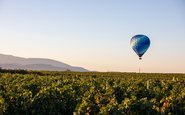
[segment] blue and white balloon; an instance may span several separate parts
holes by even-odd
[[[132,37],[131,41],[130,41],[132,48],[139,57],[139,59],[142,59],[143,54],[147,51],[150,45],[150,40],[147,36],[143,35],[134,35],[136,36]]]

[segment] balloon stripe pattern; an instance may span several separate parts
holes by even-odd
[[[141,58],[143,55],[148,49],[150,45],[150,40],[147,36],[143,35],[134,35],[136,36],[132,37],[131,41],[130,41],[132,48],[139,57],[141,60]]]

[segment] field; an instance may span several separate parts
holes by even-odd
[[[135,115],[172,114],[183,115],[185,112],[185,74],[157,74],[135,73],[108,73],[88,72],[84,73],[76,72],[54,72],[42,71],[4,70],[0,70],[0,114],[9,115],[9,114],[18,115],[44,115],[48,114],[53,115],[85,115],[120,115],[124,114]]]

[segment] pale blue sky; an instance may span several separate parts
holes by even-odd
[[[130,43],[131,37],[137,34],[146,34],[151,40],[151,46],[144,56],[141,66],[143,72],[181,72],[185,73],[185,0],[0,0],[0,53],[5,54],[9,54],[24,57],[38,57],[49,58],[61,61],[71,65],[80,66],[90,70],[105,71],[121,71],[134,72],[138,71],[139,62],[137,56],[131,48]]]

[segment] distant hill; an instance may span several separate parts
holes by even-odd
[[[33,70],[40,70],[57,71],[68,71],[66,70],[75,71],[84,72],[88,71],[88,70],[81,67],[76,67],[66,64],[62,62],[50,59],[40,58],[28,58],[16,57],[16,56],[0,54],[0,67],[4,69],[16,69]]]

